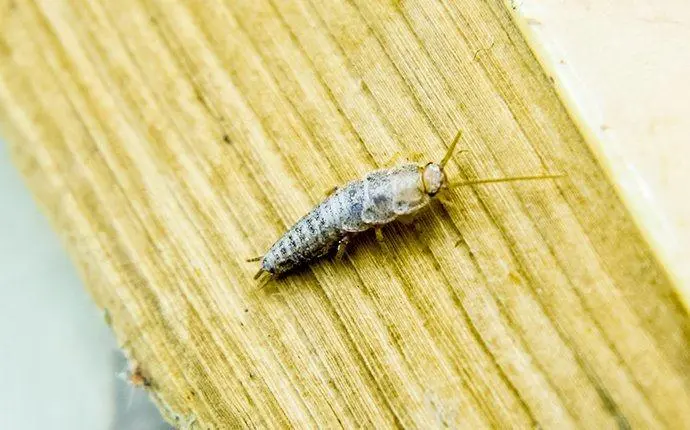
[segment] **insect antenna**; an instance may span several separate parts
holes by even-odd
[[[450,159],[456,147],[462,136],[462,130],[460,130],[457,134],[452,142],[443,158],[439,163],[439,164],[442,169],[445,165]],[[465,151],[460,151],[463,152]]]
[[[454,183],[449,184],[447,188],[454,188],[464,186],[480,184],[495,183],[521,181],[531,180],[552,179],[560,178],[564,176],[563,174],[548,174],[546,175],[520,176],[499,178],[492,178],[472,180],[465,181]]]
[[[259,256],[255,257],[249,258],[244,261],[248,262],[254,262],[259,261],[264,257],[262,256]]]

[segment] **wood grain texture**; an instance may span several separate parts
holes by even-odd
[[[120,1],[0,0],[0,117],[18,167],[64,241],[98,305],[107,310],[120,343],[150,381],[152,395],[168,418],[180,427],[385,427],[646,428],[681,427],[690,421],[690,399],[688,318],[667,276],[640,235],[500,1],[272,1],[124,0]],[[569,176],[559,181],[488,185],[456,190],[446,206],[436,205],[413,226],[392,225],[384,230],[386,241],[380,245],[368,235],[357,240],[345,262],[324,261],[257,292],[251,278],[257,267],[243,260],[261,253],[332,187],[385,164],[398,152],[419,152],[436,161],[459,128],[469,152],[453,159],[448,168],[451,179],[562,172]]]

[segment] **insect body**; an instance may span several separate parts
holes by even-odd
[[[349,240],[356,234],[374,228],[380,237],[380,227],[400,218],[411,218],[430,203],[441,190],[462,185],[519,180],[552,178],[558,175],[530,176],[469,181],[456,184],[449,184],[444,172],[444,168],[460,138],[459,132],[440,163],[430,162],[423,166],[415,164],[404,164],[393,168],[377,170],[369,173],[362,179],[353,181],[339,188],[298,221],[262,256],[248,261],[261,261],[261,267],[254,278],[258,279],[264,272],[272,277],[280,275],[326,254],[337,245],[338,258],[342,256]]]

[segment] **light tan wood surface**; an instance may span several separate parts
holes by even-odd
[[[151,393],[168,418],[180,427],[449,427],[646,428],[679,427],[690,421],[688,318],[671,283],[561,103],[501,1],[409,2],[125,1],[0,0],[0,119],[17,165],[70,252],[96,302],[105,309],[122,346],[151,384]],[[452,159],[448,173],[452,179],[563,172],[568,176],[556,181],[485,185],[453,191],[446,206],[435,205],[412,226],[394,225],[384,229],[384,244],[364,234],[341,263],[325,259],[258,292],[251,278],[257,267],[243,260],[262,252],[332,187],[385,164],[399,152],[419,152],[436,161],[459,129],[467,152]]]

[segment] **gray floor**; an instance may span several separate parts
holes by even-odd
[[[144,391],[134,389],[118,376],[127,366],[101,313],[91,301],[58,239],[37,207],[10,160],[5,144],[0,140],[0,352],[0,429],[111,430],[166,429],[171,427],[164,423]]]

